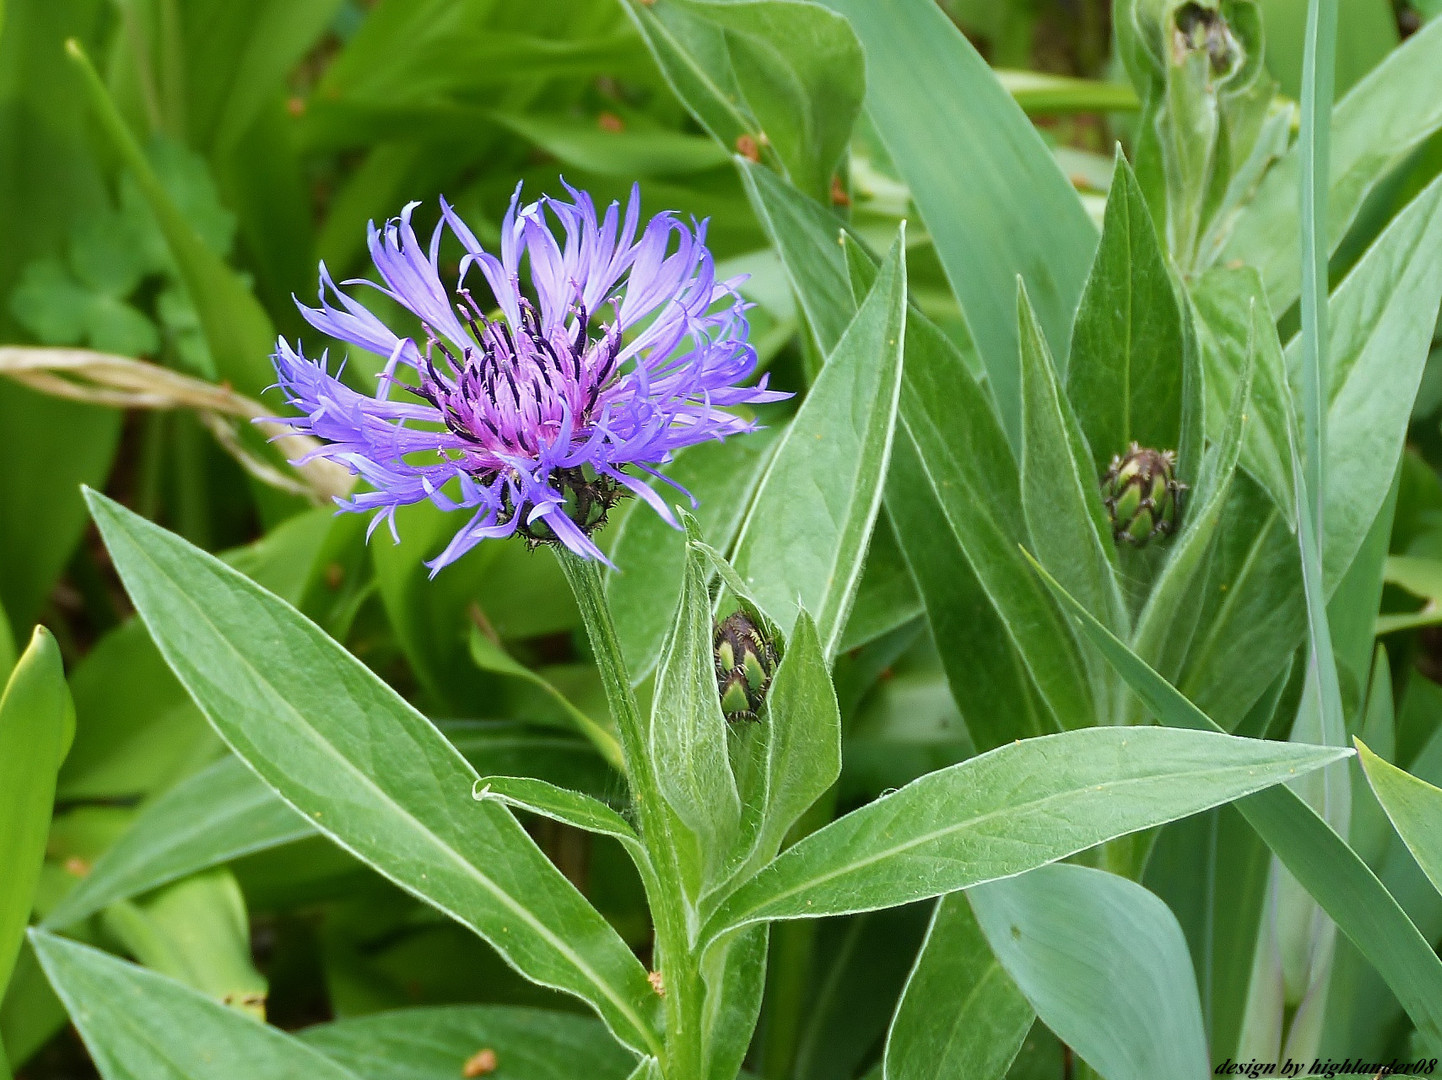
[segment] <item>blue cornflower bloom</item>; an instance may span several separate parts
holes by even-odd
[[[677,524],[667,502],[644,482],[681,447],[752,430],[756,423],[726,409],[785,398],[761,383],[744,388],[757,363],[736,279],[717,281],[703,222],[687,227],[668,212],[653,217],[639,232],[639,192],[635,188],[623,215],[613,202],[599,221],[590,196],[567,186],[571,201],[547,198],[522,206],[518,187],[503,221],[498,255],[487,252],[443,198],[442,218],[425,249],[411,228],[412,202],[396,219],[369,230],[369,251],[383,284],[361,280],[342,283],[375,287],[419,318],[425,341],[399,335],[320,269],[319,309],[300,305],[305,319],[321,332],[386,358],[374,396],[356,392],[329,372],[325,355],[316,363],[281,339],[274,357],[280,387],[304,416],[286,422],[324,444],[312,453],[337,460],[372,486],[340,503],[345,510],[375,511],[371,532],[384,519],[395,536],[395,510],[427,499],[443,510],[468,509],[474,513],[430,565],[433,574],[484,539],[520,533],[533,542],[559,542],[586,558],[605,559],[590,537],[617,499],[628,491],[643,498],[672,525]],[[441,282],[437,252],[446,226],[466,251],[454,293]],[[465,282],[477,269],[494,303],[479,303]],[[529,272],[530,293],[522,288],[522,258]]]

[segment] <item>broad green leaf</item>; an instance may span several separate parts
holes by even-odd
[[[9,981],[31,914],[50,827],[56,774],[74,736],[74,714],[58,645],[47,630],[37,627],[30,643],[18,661],[0,699],[0,865],[6,868],[0,880],[0,997]]]
[[[93,111],[114,152],[125,162],[159,223],[183,281],[196,306],[217,373],[243,393],[256,397],[273,382],[274,374],[268,359],[276,339],[270,319],[239,276],[207,247],[168,194],[119,113],[79,43],[72,39],[66,48],[85,87]]]
[[[764,610],[788,632],[801,605],[814,614],[820,640],[828,656],[834,655],[857,587],[872,526],[880,506],[890,453],[902,376],[902,356],[906,325],[906,278],[902,240],[899,234],[873,287],[829,357],[762,476],[754,504],[740,530],[733,564]]]
[[[1017,877],[983,885],[967,892],[978,922],[998,960],[1035,1009],[1039,1019],[1107,1080],[1151,1080],[1162,1075],[1188,1080],[1203,1080],[1211,1074],[1200,1001],[1187,943],[1176,918],[1166,904],[1134,881],[1086,867],[1057,863]]]
[[[707,132],[729,150],[748,152],[753,158],[765,149],[798,187],[818,197],[826,196],[862,101],[865,77],[862,50],[846,20],[807,0],[649,0],[626,0],[625,6],[673,89]]]
[[[1377,797],[1408,849],[1436,888],[1442,893],[1442,790],[1378,757],[1359,740],[1355,740],[1360,762]]]
[[[1184,371],[1181,315],[1168,266],[1141,189],[1131,168],[1119,151],[1106,209],[1101,241],[1077,311],[1066,375],[1067,395],[1091,449],[1093,470],[1100,477],[1113,455],[1124,454],[1132,441],[1157,450],[1178,449],[1181,439]]]
[[[606,578],[606,594],[633,681],[640,682],[654,669],[680,595],[686,555],[686,537],[655,513],[627,514],[615,531],[609,555],[616,568]],[[666,476],[694,496],[698,503],[693,512],[705,536],[721,551],[728,550],[752,498],[761,471],[776,441],[767,431],[720,442],[708,442],[683,450],[666,470]],[[681,495],[659,480],[656,487],[668,502],[676,503]]]
[[[1299,796],[1283,785],[1238,801],[1236,806],[1279,859],[1381,974],[1420,1030],[1433,1039],[1442,1038],[1442,962],[1392,895],[1341,837]],[[1038,571],[1087,635],[1160,720],[1176,729],[1218,730],[1218,725],[1125,646],[1038,567]]]
[[[1018,547],[1028,539],[1021,515],[1018,466],[984,386],[973,378],[966,356],[932,324],[913,311],[908,316],[899,423],[886,499],[898,540],[922,598],[958,704],[979,748],[990,748],[1020,736],[1039,734],[1063,724],[1081,726],[1095,715],[1077,642],[1041,586],[1028,576]],[[824,210],[761,168],[742,169],[755,208],[775,242],[809,324],[823,349],[833,346],[855,311],[838,225]]]
[[[37,931],[31,937],[46,973],[64,1003],[104,1080],[240,1080],[263,1076],[283,1080],[358,1080],[354,1073],[284,1033],[232,1010],[173,980],[128,963],[93,948]]]
[[[172,788],[143,809],[120,839],[95,862],[87,876],[46,915],[46,927],[66,927],[117,901],[133,897],[193,873],[255,852],[316,834],[313,825],[284,802],[240,760],[229,755]]]
[[[996,958],[981,929],[964,892],[943,897],[937,904],[927,934],[889,1030],[884,1055],[884,1080],[935,1080],[940,1077],[966,1077],[972,1080],[1002,1080],[1036,1019],[1036,1013]]]
[[[1299,746],[1160,728],[1091,728],[1016,742],[929,775],[840,818],[791,847],[731,896],[707,926],[711,933],[761,920],[822,916],[894,906],[1017,874],[1122,835],[1170,821],[1249,794],[1347,756],[1341,749]]]
[[[1023,285],[1018,293],[1022,407],[1021,502],[1033,548],[1042,562],[1103,621],[1115,627],[1126,627],[1127,616],[1117,579],[1117,555],[1089,451],[1060,383]]]
[[[229,869],[214,868],[170,884],[141,902],[119,901],[102,913],[102,925],[130,954],[148,969],[173,978],[226,1005],[264,1019],[267,982],[253,965],[249,917],[239,886]]]
[[[707,993],[703,1007],[704,1055],[707,1062],[706,1080],[731,1080],[737,1076],[755,1034],[767,981],[769,926],[762,925],[746,928],[705,953],[701,960],[701,976]]]
[[[1328,226],[1327,252],[1340,242],[1372,191],[1442,125],[1442,100],[1430,92],[1442,55],[1442,21],[1434,20],[1394,51],[1337,103],[1331,126],[1330,187],[1326,197]],[[1255,197],[1238,215],[1218,260],[1224,264],[1239,260],[1260,268],[1274,311],[1284,311],[1298,298],[1301,280],[1296,238],[1299,230],[1298,194],[1300,179],[1301,149],[1298,143],[1268,172]]]
[[[879,6],[870,0],[827,0],[828,5],[848,17],[867,55],[866,110],[925,223],[988,372],[1007,432],[1019,433],[1020,399],[1015,314],[1011,303],[1018,275],[1024,280],[1053,353],[1064,357],[1073,314],[1097,243],[1097,231],[1043,141],[982,58],[937,5],[928,0],[900,0]]]
[[[593,1080],[624,1080],[633,1066],[635,1057],[612,1039],[601,1024],[590,1018],[540,1009],[495,1005],[455,1005],[383,1012],[310,1027],[298,1034],[301,1041],[367,1080],[455,1080],[463,1076],[466,1065],[487,1049],[495,1054],[497,1078],[509,1076],[524,1080],[574,1080],[579,1074]]]
[[[713,647],[712,603],[707,587],[711,578],[706,556],[695,544],[701,540],[695,519],[684,519],[690,548],[684,569],[684,584],[658,668],[654,701],[648,727],[648,752],[665,801],[695,838],[702,881],[709,880],[730,852],[742,810],[729,760],[727,723],[717,690],[717,661]]]
[[[551,865],[505,809],[468,797],[477,774],[434,727],[384,683],[296,611],[211,557],[93,492],[87,497],[122,579],[163,654],[231,748],[320,830],[406,889],[481,934],[527,977],[590,1000],[619,1037],[644,1049],[656,1043],[649,1016],[655,1000],[642,968],[618,936]]]

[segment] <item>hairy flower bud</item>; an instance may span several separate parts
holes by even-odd
[[[728,720],[755,720],[769,688],[777,662],[776,650],[746,613],[737,611],[716,625],[713,643],[718,689],[723,713]]]
[[[1101,482],[1103,499],[1111,521],[1115,541],[1141,547],[1155,537],[1172,534],[1176,526],[1186,485],[1175,479],[1175,455],[1173,451],[1157,451],[1132,442],[1125,456],[1115,456]]]

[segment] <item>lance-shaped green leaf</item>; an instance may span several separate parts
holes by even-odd
[[[1018,307],[1022,392],[1022,437],[1021,502],[1032,544],[1039,557],[1101,620],[1117,628],[1126,626],[1126,614],[1116,577],[1116,548],[1092,466],[1092,457],[1062,389],[1024,286],[1018,288]]]
[[[1187,509],[1180,534],[1173,543],[1165,566],[1155,582],[1138,621],[1132,647],[1163,671],[1175,671],[1191,642],[1199,613],[1203,606],[1195,591],[1204,584],[1206,564],[1221,522],[1243,442],[1261,337],[1276,341],[1271,323],[1253,309],[1253,337],[1241,375],[1236,385],[1224,427],[1196,483],[1195,505]]]
[[[1375,754],[1359,740],[1355,740],[1360,762],[1374,793],[1410,852],[1434,886],[1442,893],[1442,790],[1384,760]]]
[[[1435,180],[1392,223],[1335,290],[1328,310],[1332,332],[1327,440],[1327,492],[1323,574],[1324,594],[1329,598],[1360,549],[1391,487],[1442,290],[1442,180]],[[1214,594],[1201,618],[1199,637],[1182,679],[1182,688],[1222,722],[1232,724],[1255,701],[1301,641],[1306,627],[1296,540],[1282,518],[1248,482],[1236,484],[1234,515],[1240,525],[1223,537],[1217,554],[1224,564],[1226,595]],[[1298,362],[1295,340],[1287,361]]]
[[[815,917],[894,906],[1021,873],[1125,834],[1164,823],[1249,794],[1349,755],[1342,749],[1292,745],[1162,728],[1091,728],[1016,742],[925,776],[842,817],[790,847],[729,898],[707,926],[710,934],[761,920]]]
[[[621,843],[646,879],[648,890],[653,884],[649,859],[646,850],[633,826],[615,810],[594,797],[530,777],[487,776],[477,781],[472,795],[478,800],[493,799],[506,806],[537,814],[588,832],[612,837]]]
[[[695,545],[701,539],[694,519],[684,519],[690,542],[682,592],[658,671],[653,708],[648,727],[649,751],[663,797],[694,837],[704,878],[714,872],[730,851],[742,810],[736,784],[730,767],[727,743],[727,721],[721,709],[713,644],[712,606],[708,590],[710,576],[707,555]]]
[[[966,1077],[970,1080],[1002,1080],[1036,1019],[1036,1012],[994,955],[963,892],[943,897],[938,904],[888,1033],[884,1058],[884,1080],[934,1080],[939,1077]]]
[[[550,863],[504,808],[469,798],[476,773],[439,731],[381,680],[298,612],[209,555],[94,492],[86,492],[92,511],[123,581],[163,655],[217,730],[239,756],[321,831],[406,889],[488,939],[523,975],[589,1000],[621,1039],[643,1050],[658,1045],[651,1018],[655,1000],[644,970],[616,933]]]
[[[49,631],[37,627],[28,647],[20,657],[0,698],[0,865],[5,868],[0,880],[0,997],[9,980],[30,917],[45,851],[55,793],[57,772],[75,732],[74,712],[58,646]]]
[[[1298,795],[1285,786],[1277,786],[1237,802],[1237,808],[1282,862],[1383,977],[1419,1029],[1431,1039],[1442,1039],[1442,962],[1397,901],[1347,843]],[[1160,721],[1180,730],[1217,731],[1218,725],[1107,630],[1038,566],[1037,570],[1092,641]]]
[[[906,273],[900,232],[870,292],[828,359],[765,471],[752,508],[740,531],[733,564],[762,607],[788,632],[801,605],[814,614],[820,641],[828,656],[835,654],[860,576],[871,529],[879,510],[891,450],[902,371],[902,356],[906,325]]]
[[[957,703],[979,748],[987,749],[1018,737],[1056,729],[1058,716],[1069,725],[1082,725],[1095,714],[1076,641],[1042,587],[1028,577],[1018,546],[1027,538],[1021,514],[1018,467],[984,386],[975,380],[965,355],[940,330],[913,310],[908,316],[899,422],[886,501],[902,551],[919,589]],[[777,248],[818,344],[827,349],[839,339],[854,311],[847,260],[836,221],[827,212],[764,169],[743,166],[742,173],[755,208]]]
[[[729,151],[749,146],[749,157],[764,153],[801,188],[824,197],[860,109],[866,71],[860,46],[848,22],[818,4],[793,0],[645,0],[627,0],[624,6],[673,90],[701,125]]]
[[[190,874],[247,854],[315,835],[314,825],[284,802],[240,760],[229,755],[181,782],[141,810],[126,832],[93,865],[88,875],[48,913],[44,926],[66,927],[114,902],[135,896]]]
[[[461,1077],[467,1065],[486,1049],[494,1053],[498,1076],[510,1075],[528,1080],[574,1080],[579,1073],[589,1080],[624,1080],[634,1066],[635,1056],[614,1041],[595,1019],[552,1010],[500,1005],[456,1005],[395,1010],[340,1020],[304,1029],[298,1039],[367,1080],[419,1080]]]
[[[774,857],[792,826],[832,785],[841,772],[841,722],[836,696],[814,623],[803,608],[787,642],[786,651],[768,691],[766,712],[755,735],[761,788],[742,807],[743,837],[748,838],[748,847],[734,876],[739,881]]]
[[[1442,97],[1435,93],[1436,72],[1442,64],[1442,23],[1433,20],[1385,58],[1338,102],[1331,124],[1330,185],[1327,195],[1327,252],[1340,242],[1370,193],[1442,125]],[[1225,264],[1238,260],[1260,268],[1273,309],[1284,312],[1299,296],[1301,277],[1296,240],[1299,228],[1300,146],[1295,146],[1267,173],[1251,202],[1238,214],[1218,261]]]
[[[1181,1080],[1206,1080],[1210,1069],[1197,984],[1185,938],[1175,916],[1163,901],[1134,881],[1090,868],[1060,863],[970,890],[967,894],[992,951],[1045,1024],[1100,1074],[1112,1080],[1150,1080],[1163,1075]],[[1104,1017],[1098,1015],[1097,1002],[1107,1002]]]
[[[867,55],[867,113],[921,214],[983,359],[1008,433],[1019,434],[1020,398],[1015,315],[1011,301],[1018,275],[1026,283],[1051,348],[1064,357],[1070,326],[1097,241],[1097,231],[1045,143],[986,63],[937,4],[924,0],[901,0],[879,5],[870,0],[825,0],[850,21]]]
[[[173,980],[84,945],[36,931],[31,937],[42,966],[80,1033],[102,1077],[106,1080],[246,1080],[259,1076],[288,1080],[356,1080],[359,1076],[274,1027],[267,1026]]]
[[[1141,189],[1129,165],[1118,149],[1112,185],[1107,201],[1101,241],[1077,313],[1066,377],[1067,395],[1090,447],[1095,474],[1104,472],[1112,456],[1125,453],[1131,440],[1158,450],[1177,449],[1181,441],[1185,350],[1180,311],[1167,263]]]

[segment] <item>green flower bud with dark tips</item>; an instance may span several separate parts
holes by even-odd
[[[1175,454],[1171,451],[1157,451],[1132,442],[1125,456],[1115,456],[1101,482],[1103,501],[1108,511],[1115,541],[1141,547],[1156,537],[1172,534],[1176,527],[1186,486],[1175,478]]]
[[[718,689],[723,713],[728,720],[755,720],[767,693],[777,662],[775,649],[745,612],[737,611],[717,625],[713,641]]]

